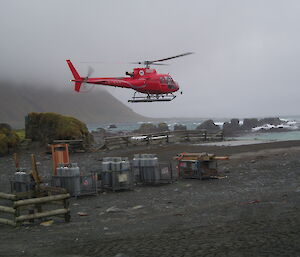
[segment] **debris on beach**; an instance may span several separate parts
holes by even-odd
[[[78,212],[76,213],[80,216],[88,216],[88,213],[84,212]]]

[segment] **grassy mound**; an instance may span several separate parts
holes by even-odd
[[[10,125],[3,123],[1,123],[0,126],[0,156],[4,156],[2,155],[8,154],[10,149],[16,149],[20,139],[16,132],[14,132],[10,126]]]
[[[25,128],[26,138],[32,139],[32,141],[38,141],[44,143],[50,143],[54,140],[73,140],[78,139],[82,140],[87,144],[91,144],[92,138],[85,124],[73,117],[68,116],[64,116],[56,113],[37,113],[33,112],[28,114],[25,121]]]

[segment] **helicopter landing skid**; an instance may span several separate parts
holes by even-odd
[[[162,95],[160,96],[151,96],[149,95],[145,97],[143,96],[135,96],[135,94],[132,98],[127,101],[132,103],[147,102],[163,102],[172,101],[172,100],[177,97],[175,95],[167,96]]]

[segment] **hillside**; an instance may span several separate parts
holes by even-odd
[[[84,93],[80,94],[70,89],[72,88],[65,88],[61,90],[55,89],[45,85],[38,87],[17,85],[7,82],[2,81],[0,84],[1,91],[0,98],[0,123],[8,123],[15,128],[20,128],[24,127],[24,117],[30,112],[56,112],[65,115],[73,116],[86,123],[132,122],[137,121],[147,120],[147,118],[137,114],[106,91],[101,89],[94,90],[89,93]]]

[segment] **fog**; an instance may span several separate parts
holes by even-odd
[[[85,61],[98,62],[89,64],[95,71],[93,76],[122,76],[136,66],[129,62],[157,59],[192,51],[196,54],[168,61],[169,66],[155,66],[159,73],[169,73],[179,84],[183,93],[172,102],[158,103],[133,104],[126,101],[134,94],[132,90],[105,87],[108,91],[139,114],[154,117],[245,117],[299,115],[300,100],[299,73],[300,61],[300,2],[296,0],[253,0],[249,1],[235,0],[186,1],[178,0],[167,1],[119,0],[102,1],[96,0],[83,1],[75,0],[22,1],[10,0],[1,0],[0,5],[0,30],[1,34],[0,47],[0,79],[7,79],[20,84],[27,83],[40,86],[50,86],[72,90],[72,85],[69,81],[72,77],[65,60],[70,58],[82,77],[87,73],[88,65]],[[94,90],[101,90],[102,86],[95,86]]]

